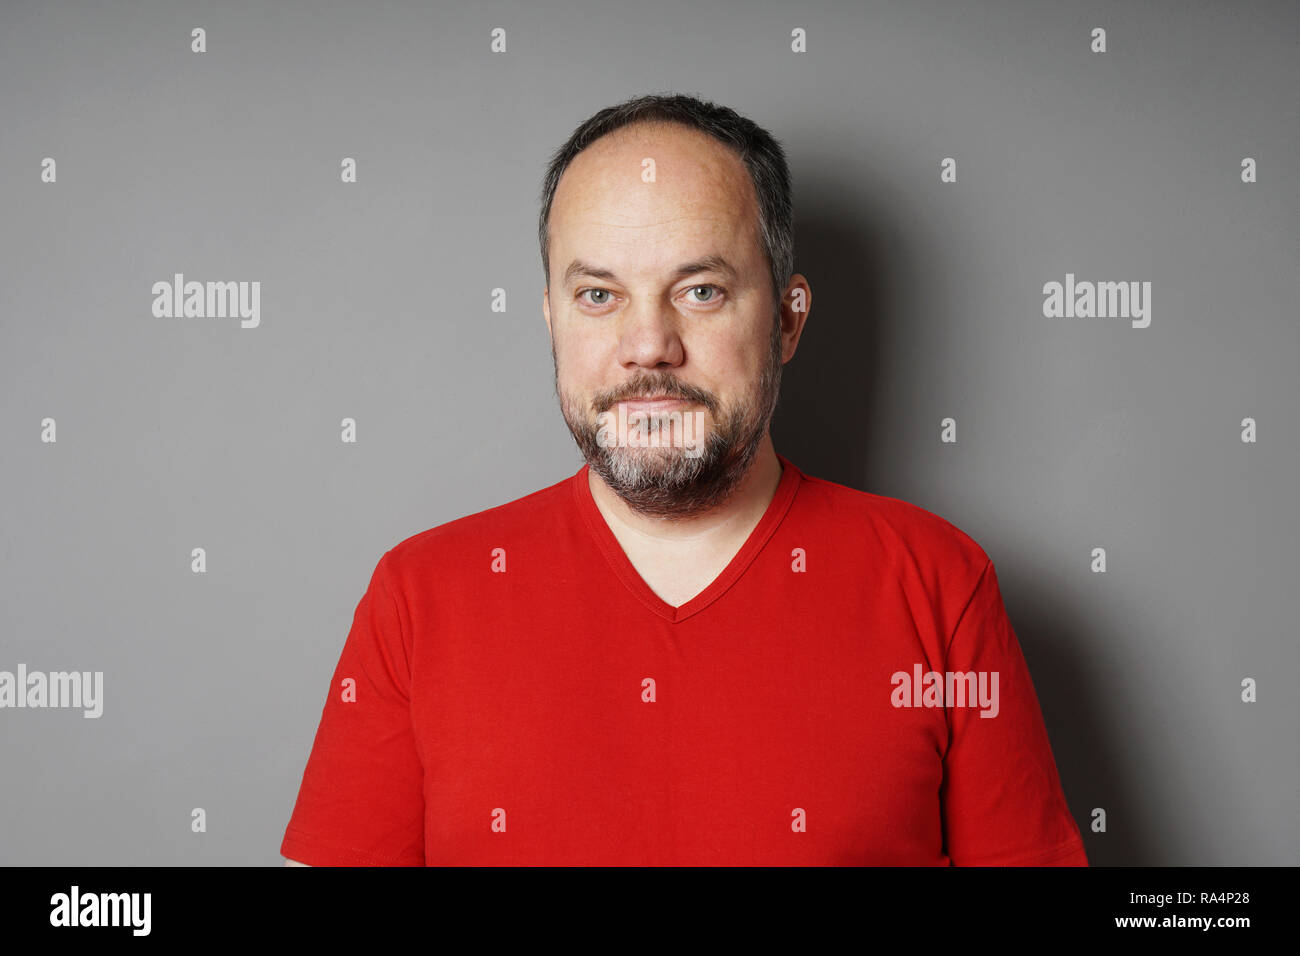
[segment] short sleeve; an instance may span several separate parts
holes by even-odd
[[[403,633],[389,574],[390,551],[379,560],[367,589],[356,608],[352,625],[336,668],[280,851],[284,857],[315,866],[424,866],[424,812],[422,767],[415,744],[410,707],[410,647]]]
[[[953,866],[1088,866],[1082,838],[1067,805],[1028,668],[1003,603],[992,561],[985,567],[948,643],[947,673],[965,677],[966,694],[954,694],[946,700],[950,735],[944,759],[944,780],[941,792],[945,849]]]

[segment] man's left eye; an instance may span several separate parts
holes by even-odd
[[[703,290],[711,294],[706,298],[696,300],[699,302],[709,302],[714,300],[721,291],[718,287],[711,285],[701,285],[690,288],[689,292],[694,293]]]

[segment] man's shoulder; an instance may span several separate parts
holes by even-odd
[[[910,501],[862,490],[803,473],[805,481],[802,493],[807,495],[807,502],[823,518],[852,538],[899,556],[909,561],[935,561],[947,565],[957,564],[977,572],[989,561],[988,555],[975,539],[947,518]]]
[[[471,548],[500,547],[526,539],[552,536],[569,521],[565,520],[571,504],[571,484],[574,476],[568,476],[546,487],[507,502],[445,522],[402,539],[390,549],[389,553],[394,560],[404,563],[432,560],[441,555],[455,560],[465,558]]]

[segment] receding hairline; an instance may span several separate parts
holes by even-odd
[[[594,113],[575,128],[566,141],[550,155],[542,181],[541,208],[538,233],[545,282],[550,282],[550,222],[559,181],[582,153],[609,136],[643,137],[656,131],[678,126],[710,138],[733,154],[743,165],[749,187],[741,187],[757,205],[756,224],[764,256],[768,263],[774,303],[778,316],[786,285],[794,267],[792,181],[783,146],[769,131],[731,108],[693,96],[671,93],[658,93],[634,97]],[[717,159],[717,176],[729,178],[726,160]]]
[[[742,181],[748,184],[748,194],[757,206],[759,199],[756,185],[739,147],[706,131],[680,120],[659,117],[639,119],[610,131],[593,140],[573,156],[564,169],[556,183],[554,192],[558,194],[560,186],[570,171],[582,162],[582,156],[600,151],[601,147],[610,148],[617,143],[651,140],[655,133],[675,130],[685,134],[685,138],[705,141],[705,145],[711,144],[724,153],[732,160],[733,169]],[[552,196],[552,209],[548,209],[548,217],[553,208],[554,196]]]
[[[761,221],[761,204],[756,184],[739,150],[708,132],[681,121],[660,117],[648,117],[617,128],[592,141],[570,161],[557,181],[547,217],[548,227],[553,218],[556,204],[565,178],[584,155],[603,141],[618,138],[626,140],[641,138],[652,129],[676,128],[710,141],[730,155],[735,162],[733,169],[746,199],[750,216],[758,227],[755,231],[755,238],[762,248]],[[721,257],[705,256],[693,269],[675,268],[674,274],[680,276],[706,271],[722,271],[733,277],[740,273]],[[574,259],[557,278],[563,288],[577,274],[608,278],[612,277],[608,270],[597,268],[593,270],[584,269],[585,263]],[[716,257],[720,262],[712,262]]]

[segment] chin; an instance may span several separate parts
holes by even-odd
[[[616,466],[629,467],[639,467],[645,469],[662,469],[688,457],[685,453],[686,449],[675,447],[661,447],[659,448],[618,448],[610,457],[611,463]]]
[[[696,470],[691,466],[699,457],[693,459],[686,455],[684,448],[659,448],[633,449],[621,448],[606,458],[611,471],[630,484],[641,484],[671,477],[674,483],[684,480]]]

